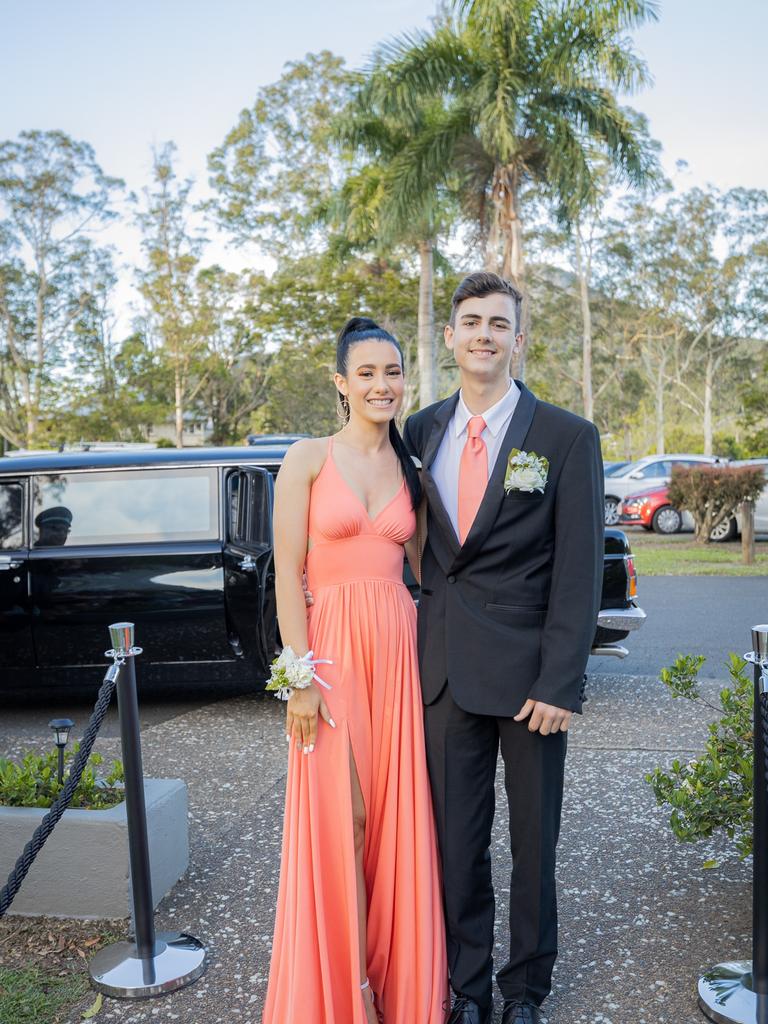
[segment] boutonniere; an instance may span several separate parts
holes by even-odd
[[[509,454],[504,484],[504,489],[507,494],[514,490],[526,492],[538,491],[543,493],[546,485],[549,467],[549,461],[546,457],[538,455],[534,452],[526,452],[513,448]]]

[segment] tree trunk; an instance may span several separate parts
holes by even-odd
[[[704,432],[704,455],[712,455],[713,449],[712,399],[713,395],[714,373],[714,360],[710,351],[707,356],[706,366],[705,370],[703,428]]]
[[[580,227],[578,221],[574,228],[574,240],[576,256],[576,266],[579,290],[582,320],[582,389],[583,409],[585,418],[591,421],[594,419],[594,409],[592,379],[592,333],[591,310],[589,300],[589,283],[590,261],[588,257],[585,265],[582,249],[582,241]]]
[[[175,370],[175,421],[176,447],[180,449],[183,447],[183,388],[180,369],[177,367]]]
[[[34,373],[31,383],[30,403],[27,410],[27,424],[28,444],[31,448],[38,427],[42,393],[42,383],[45,366],[45,307],[44,302],[47,289],[47,281],[45,269],[39,257],[37,261],[38,273],[38,285],[36,297],[35,338],[36,355],[34,363]]]
[[[523,227],[519,212],[519,184],[517,170],[514,165],[496,166],[494,173],[493,190],[494,226],[488,239],[501,238],[503,245],[503,255],[501,263],[501,276],[513,283],[523,297],[517,333],[523,333],[523,341],[512,359],[511,374],[518,379],[524,380],[527,348],[530,338],[531,317],[523,247]]]
[[[755,502],[749,500],[743,502],[741,506],[742,532],[741,536],[742,542],[742,562],[746,565],[752,565],[755,561]]]
[[[665,418],[664,395],[665,374],[666,366],[666,355],[662,355],[656,374],[655,405],[656,449],[656,454],[665,454]]]
[[[423,408],[435,402],[437,398],[437,358],[434,323],[433,280],[433,241],[421,241],[419,245],[420,269],[418,320],[418,341],[417,345],[419,376],[419,405]]]

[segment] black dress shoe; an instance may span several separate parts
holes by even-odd
[[[490,1024],[492,1008],[483,1009],[473,1000],[467,996],[457,995],[454,1002],[446,1024]]]
[[[514,1000],[505,1001],[502,1017],[502,1024],[540,1024],[541,1020],[539,1008],[535,1004],[528,1001]]]

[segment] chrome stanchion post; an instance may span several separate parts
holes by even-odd
[[[753,794],[754,798],[753,851],[753,961],[733,961],[719,964],[700,978],[698,986],[698,1004],[709,1019],[720,1024],[768,1024],[768,772],[766,766],[766,738],[762,712],[768,693],[768,624],[753,626],[752,634],[753,649],[743,657],[754,666],[754,751]]]
[[[120,670],[117,687],[122,751],[124,767],[134,941],[119,942],[101,949],[90,962],[89,971],[93,987],[114,997],[137,998],[163,995],[189,984],[201,976],[205,968],[205,948],[197,939],[184,933],[155,933],[140,737],[140,729],[134,657],[143,651],[134,645],[134,627],[132,623],[116,623],[109,627],[113,648],[106,654],[113,657]]]

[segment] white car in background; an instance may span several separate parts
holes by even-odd
[[[614,526],[618,523],[620,512],[619,506],[621,501],[629,495],[658,488],[670,482],[673,466],[679,465],[689,467],[704,464],[715,464],[727,461],[718,457],[684,453],[647,456],[626,465],[614,475],[610,470],[604,477],[605,493],[605,526]]]
[[[766,486],[755,502],[755,533],[768,533],[768,457],[764,458],[755,458],[731,461],[730,465],[736,467],[751,466],[755,467],[761,466],[766,477]],[[728,536],[724,539],[730,539],[742,530],[741,515],[737,513],[737,515],[727,523]]]

